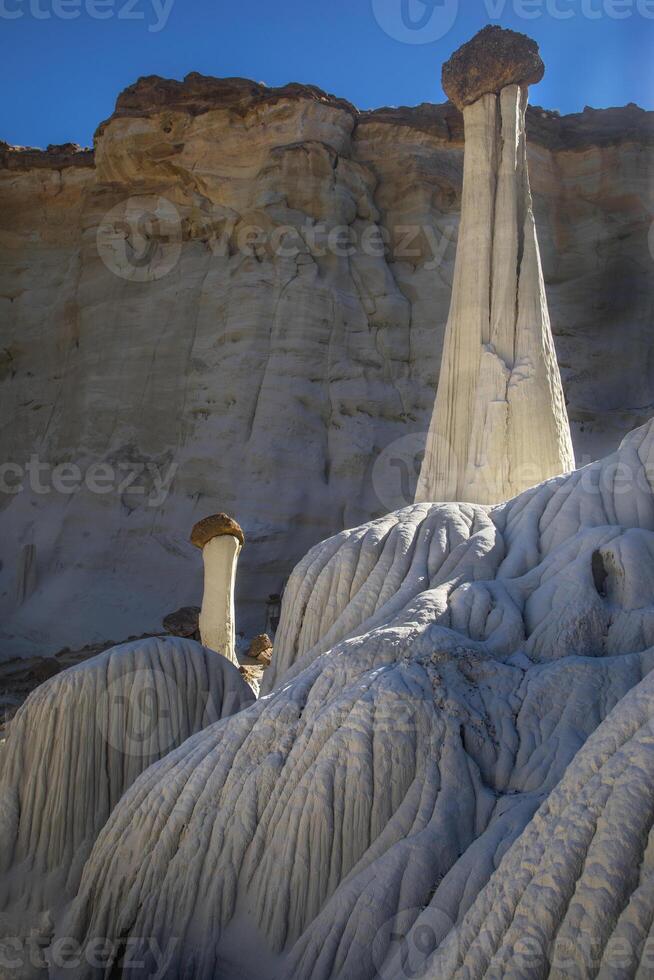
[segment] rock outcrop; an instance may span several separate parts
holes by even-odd
[[[236,592],[239,627],[249,638],[265,629],[264,599],[280,590],[293,567],[317,542],[412,502],[434,398],[452,282],[461,197],[463,138],[462,116],[452,104],[357,113],[348,103],[302,85],[273,90],[252,82],[191,77],[180,83],[144,78],[120,97],[116,113],[99,129],[94,152],[68,147],[40,151],[0,149],[0,459],[19,468],[0,472],[14,493],[0,492],[0,648],[3,655],[48,654],[60,649],[159,631],[164,614],[202,599],[202,568],[185,532],[206,513],[224,508],[240,522],[247,536]],[[583,463],[613,451],[624,434],[650,417],[653,402],[651,256],[647,242],[652,210],[653,115],[632,106],[565,116],[527,109],[530,174],[547,292],[578,462]],[[98,251],[97,232],[116,206],[144,196],[149,209],[165,198],[178,214],[164,258],[178,258],[166,275],[148,282],[122,278],[105,265]],[[337,254],[325,239],[341,226],[355,241],[353,255]],[[141,256],[142,233],[136,225],[122,254]],[[272,235],[293,228],[289,249],[276,249]],[[263,228],[263,244],[246,246],[246,228]],[[119,254],[121,213],[107,259]],[[78,482],[56,467],[73,464],[82,474]],[[377,231],[388,237],[387,249],[377,247]]]
[[[293,575],[287,590],[273,668],[278,676],[272,694],[233,718],[208,727],[151,767],[131,785],[97,838],[73,904],[57,910],[57,934],[87,948],[100,936],[108,941],[114,964],[126,942],[145,976],[152,968],[153,949],[167,949],[169,975],[337,978],[343,980],[403,976],[398,963],[448,976],[437,956],[459,968],[448,943],[465,957],[460,976],[483,977],[486,933],[494,944],[491,976],[522,975],[512,938],[523,918],[531,933],[542,915],[544,937],[584,921],[600,938],[652,919],[652,893],[633,871],[621,882],[624,863],[643,854],[653,795],[648,724],[651,683],[636,687],[654,668],[654,421],[627,437],[616,456],[532,489],[501,507],[420,503],[317,546]],[[569,847],[551,849],[558,826],[570,829]],[[598,870],[580,871],[579,854],[599,860]],[[615,913],[632,893],[636,903],[615,925]],[[610,847],[615,820],[628,850]],[[578,877],[579,901],[570,905],[570,891]],[[84,961],[75,975],[89,976]],[[533,975],[546,976],[541,960]]]
[[[465,146],[462,209],[451,304],[446,331],[436,399],[416,494],[416,501],[466,501],[491,504],[510,499],[529,487],[574,468],[574,451],[549,317],[528,174],[525,121],[529,81],[539,80],[544,70],[535,42],[521,34],[488,27],[460,49],[443,68],[443,83],[447,94],[464,110]]]
[[[47,946],[52,930],[51,911],[75,895],[84,864],[98,835],[121,796],[143,771],[202,729],[249,706],[255,698],[237,671],[226,659],[192,641],[173,638],[152,638],[116,647],[43,683],[27,700],[12,721],[7,740],[0,749],[0,937],[26,936],[36,929]]]

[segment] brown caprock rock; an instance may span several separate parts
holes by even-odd
[[[544,75],[545,67],[539,53],[538,44],[526,35],[496,26],[489,25],[456,51],[442,67],[442,84],[447,97],[461,110],[486,94],[496,94],[509,85],[526,85],[538,83]]]

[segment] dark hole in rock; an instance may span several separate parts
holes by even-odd
[[[593,552],[591,564],[594,583],[596,590],[601,597],[606,598],[607,594],[607,587],[608,571],[605,565],[603,557],[600,551]]]

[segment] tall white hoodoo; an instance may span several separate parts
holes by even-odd
[[[541,79],[544,69],[536,43],[523,35],[491,26],[479,34],[454,54],[443,70],[443,88],[464,114],[465,152],[461,218],[451,302],[436,400],[416,494],[416,502],[455,500],[486,504],[501,502],[546,479],[574,469],[575,463],[570,429],[551,330],[527,168],[525,121],[529,83]]]

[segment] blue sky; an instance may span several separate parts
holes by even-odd
[[[654,109],[654,0],[322,0],[30,0],[0,0],[0,62],[4,67],[3,97],[0,101],[0,138],[12,143],[40,146],[69,140],[89,145],[97,124],[112,112],[117,93],[141,75],[156,74],[179,79],[191,71],[220,76],[244,76],[275,85],[295,81],[315,84],[364,108],[445,100],[440,85],[440,65],[462,43],[488,22],[529,33],[538,40],[548,70],[544,81],[532,90],[532,102],[565,112],[632,102]]]

